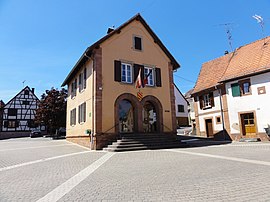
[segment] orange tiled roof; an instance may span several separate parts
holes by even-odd
[[[261,72],[265,70],[270,69],[270,37],[269,37],[262,39],[241,47],[237,49],[225,73],[221,79],[221,81],[231,80],[232,79],[244,76],[248,76],[248,75]]]
[[[193,93],[196,93],[201,91],[215,86],[222,82],[239,78],[270,70],[270,37],[266,37],[266,38],[259,40],[241,47],[235,50],[234,52],[203,64],[196,84]]]
[[[192,93],[193,94],[201,91],[215,86],[219,84],[218,82],[219,82],[225,71],[231,57],[232,53],[231,53],[221,57],[207,62],[202,65],[196,84]]]

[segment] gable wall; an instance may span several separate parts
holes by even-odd
[[[174,84],[169,82],[169,75],[172,74],[172,68],[169,64],[170,61],[166,55],[154,41],[150,35],[140,22],[135,20],[122,30],[120,34],[116,34],[101,44],[102,52],[102,127],[103,131],[108,129],[114,126],[114,106],[116,98],[123,93],[130,93],[136,96],[138,89],[135,88],[134,84],[125,84],[114,81],[114,60],[120,60],[132,63],[155,66],[162,69],[161,70],[162,87],[146,87],[140,90],[143,94],[143,96],[152,95],[158,98],[162,104],[163,110],[164,123],[168,128],[172,128],[172,115],[170,95],[170,85]],[[141,51],[133,50],[133,38],[134,34],[142,37],[143,50]],[[168,131],[168,129],[164,127],[164,132]],[[107,132],[114,132],[113,129]],[[165,110],[170,112],[164,112]]]
[[[183,96],[179,92],[176,87],[174,87],[175,101],[176,113],[176,117],[188,117],[188,106],[187,102]],[[184,105],[184,112],[178,112],[178,106],[176,105]]]

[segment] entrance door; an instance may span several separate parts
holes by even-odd
[[[134,124],[134,113],[133,107],[130,101],[128,100],[124,100],[120,101],[118,110],[119,116],[119,132],[122,133],[132,133],[134,129],[133,130]]]
[[[206,119],[205,121],[206,129],[207,137],[213,137],[213,128],[212,119]]]
[[[147,133],[152,133],[157,132],[157,115],[155,107],[151,102],[146,102],[143,108],[143,131]]]
[[[256,137],[256,127],[254,119],[254,114],[252,113],[244,113],[246,114],[241,114],[241,121],[243,136],[248,137],[246,138],[251,138]]]

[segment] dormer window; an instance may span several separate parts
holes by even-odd
[[[137,50],[141,51],[142,49],[142,38],[138,36],[134,36],[134,40],[133,38],[134,44],[134,49]]]

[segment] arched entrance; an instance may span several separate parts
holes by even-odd
[[[143,110],[143,114],[142,112],[143,118],[143,131],[146,133],[153,133],[157,132],[157,115],[155,107],[151,102],[147,101],[144,103]]]
[[[134,109],[130,101],[126,99],[119,101],[118,111],[119,123],[119,132],[122,133],[130,133],[134,132]]]
[[[117,98],[114,105],[115,109],[115,132],[118,133],[163,133],[163,110],[162,106],[160,102],[156,97],[152,96],[145,96],[140,102],[137,97],[132,94],[128,93],[124,93]]]
[[[143,98],[140,104],[142,105],[142,126],[143,132],[150,133],[159,133],[163,132],[163,110],[162,106],[160,102],[156,97],[149,95]]]
[[[115,102],[115,132],[118,133],[129,133],[136,132],[140,131],[138,123],[141,116],[141,107],[139,102],[137,98],[133,95],[128,93],[124,93],[117,98]]]

